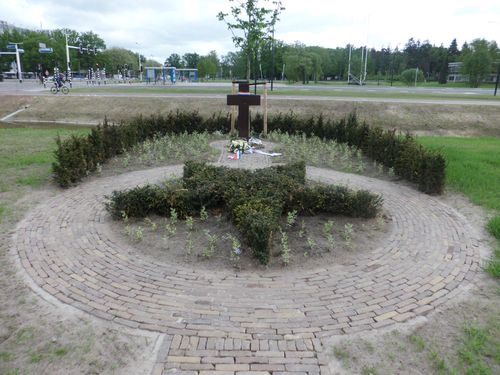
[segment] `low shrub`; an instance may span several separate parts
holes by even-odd
[[[181,181],[173,181],[163,186],[148,185],[124,191],[114,191],[105,205],[114,218],[129,217],[145,217],[152,214],[168,216],[174,208],[180,217],[194,216],[204,209],[223,209],[227,212],[258,260],[265,265],[270,257],[272,237],[278,228],[280,217],[286,212],[295,211],[299,214],[313,215],[319,213],[327,213],[357,217],[375,217],[382,203],[382,197],[365,191],[353,191],[345,187],[317,185],[307,186],[305,182],[305,162],[300,162],[253,171],[212,166],[201,162],[191,161],[184,164],[184,174]]]
[[[303,119],[290,112],[271,117],[268,122],[268,131],[278,130],[292,134],[314,135],[322,139],[333,140],[361,149],[366,155],[389,168],[394,168],[396,175],[415,183],[421,191],[430,194],[439,194],[443,191],[445,178],[445,160],[441,154],[426,150],[409,135],[403,136],[392,130],[385,131],[378,127],[370,127],[365,123],[360,123],[354,113],[338,121],[324,119],[322,115]],[[109,125],[106,118],[103,125],[93,130],[89,136],[57,141],[56,160],[53,165],[54,178],[61,186],[66,187],[79,181],[90,172],[110,158],[120,154],[141,142],[155,137],[174,134],[219,131],[226,134],[230,128],[229,115],[215,114],[206,120],[196,112],[171,112],[165,116],[157,115],[147,117],[139,116],[119,125]],[[252,131],[259,133],[263,128],[263,117],[258,114],[252,120]]]

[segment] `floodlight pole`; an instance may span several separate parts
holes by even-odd
[[[364,80],[366,83],[367,71],[367,63],[368,57],[367,46],[365,46],[365,56],[364,73]]]
[[[349,86],[350,83],[351,67],[351,58],[352,50],[352,46],[353,45],[349,44],[349,52],[348,69],[348,78],[347,82]]]
[[[71,67],[69,51],[68,40],[67,34],[65,34],[66,50],[66,55],[67,79],[70,79],[71,71]]]
[[[272,63],[271,82],[271,91],[273,91],[273,86],[275,71],[275,41],[274,36],[275,31],[274,29],[274,25],[273,23],[272,36]]]
[[[494,92],[494,96],[498,95],[497,94],[497,91],[499,83],[500,75],[500,62],[499,60],[498,67],[496,78],[495,88]]]
[[[139,77],[139,81],[142,82],[142,77],[141,64],[142,66],[141,61],[141,56],[139,51],[138,54],[138,61]],[[137,42],[134,43],[139,46],[141,45]]]

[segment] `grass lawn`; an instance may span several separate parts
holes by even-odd
[[[440,150],[444,155],[447,161],[447,185],[452,189],[466,195],[475,203],[493,211],[495,216],[488,222],[488,229],[500,242],[500,139],[487,137],[473,138],[445,137],[419,137],[420,142],[425,146]],[[488,267],[488,272],[493,276],[500,278],[500,244],[498,244],[493,258]]]
[[[31,188],[35,188],[44,185],[49,181],[51,173],[51,165],[54,159],[53,151],[56,147],[55,139],[58,135],[65,137],[71,134],[86,134],[90,130],[80,128],[72,130],[57,128],[0,128],[0,173],[1,177],[0,182],[0,223],[12,210],[12,203],[19,195]]]

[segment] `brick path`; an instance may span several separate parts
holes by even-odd
[[[331,183],[342,183],[383,193],[385,210],[391,215],[393,223],[384,246],[360,257],[351,265],[331,265],[305,272],[235,272],[228,270],[208,272],[141,258],[128,243],[121,242],[108,227],[110,219],[104,208],[105,195],[118,188],[132,187],[147,181],[154,182],[172,174],[180,175],[182,167],[176,166],[129,173],[115,177],[97,179],[66,191],[34,209],[18,226],[12,238],[14,247],[26,272],[43,289],[61,301],[98,317],[130,327],[167,333],[163,355],[153,374],[229,375],[264,374],[328,374],[327,356],[322,350],[323,341],[329,337],[383,327],[424,315],[460,292],[458,287],[471,281],[478,269],[479,247],[477,234],[462,215],[436,198],[425,195],[407,187],[375,179],[310,167],[307,171],[309,178]],[[240,166],[248,159],[266,166],[268,161],[245,156]]]

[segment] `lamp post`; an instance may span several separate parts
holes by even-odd
[[[494,96],[498,95],[497,94],[497,91],[499,83],[500,73],[500,60],[498,63],[498,68],[496,78],[495,88],[494,92]]]
[[[273,22],[272,35],[272,60],[271,79],[271,91],[273,91],[273,86],[275,71],[275,41],[274,36],[275,31],[274,27],[274,23]]]
[[[141,58],[140,52],[138,52],[138,61],[139,77],[139,81],[142,82],[142,79]],[[137,42],[136,43],[139,47],[139,43]]]

